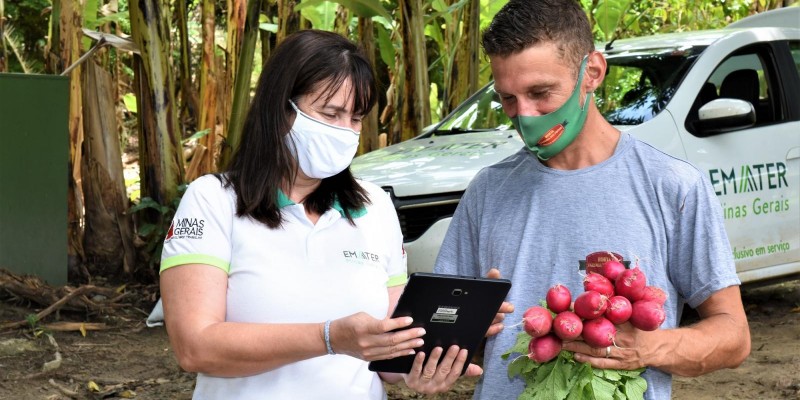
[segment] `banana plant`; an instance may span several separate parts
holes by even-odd
[[[234,83],[233,99],[231,109],[231,117],[227,132],[226,144],[223,148],[218,165],[220,169],[224,169],[241,140],[241,131],[248,106],[255,47],[259,31],[259,13],[263,0],[248,0],[247,5],[242,44],[239,55],[237,68]]]
[[[431,116],[429,104],[429,84],[428,65],[425,41],[424,9],[421,0],[399,0],[398,4],[400,20],[402,48],[403,72],[404,84],[398,87],[400,91],[399,111],[400,123],[399,132],[393,132],[398,141],[405,141],[419,134],[431,121]]]
[[[210,133],[200,138],[200,145],[196,149],[189,168],[187,168],[187,182],[205,173],[216,171],[216,161],[214,157],[216,153],[217,141],[216,131],[218,90],[217,89],[218,77],[216,65],[215,46],[215,4],[213,0],[203,0],[201,4],[201,25],[202,47],[200,61],[200,101],[198,127],[200,131],[206,130]]]
[[[431,76],[437,76],[441,93],[440,99],[436,97],[437,93],[431,93],[431,105],[438,104],[438,109],[434,108],[432,117],[435,122],[446,115],[465,98],[477,90],[478,67],[477,46],[479,33],[478,29],[480,0],[432,0],[430,6],[434,12],[426,16],[425,32],[427,36],[432,38],[438,46],[438,57],[430,63],[429,70]]]
[[[135,72],[138,84],[137,113],[139,131],[140,161],[142,195],[149,197],[161,204],[167,204],[176,198],[178,185],[184,181],[183,161],[174,95],[174,82],[169,60],[169,31],[167,26],[168,12],[158,0],[142,0],[130,3],[130,16],[133,39],[140,51],[141,57],[135,60],[138,67]]]
[[[70,84],[69,89],[69,165],[67,209],[68,226],[67,228],[68,242],[67,254],[70,262],[80,266],[85,258],[83,242],[83,200],[80,194],[79,183],[81,179],[82,146],[83,138],[82,100],[82,89],[79,66],[69,73]],[[70,0],[54,0],[50,23],[50,35],[46,50],[45,68],[50,74],[58,74],[80,59],[80,40],[82,36],[80,29],[82,20],[80,10],[76,3]]]
[[[5,21],[4,0],[0,0],[0,73],[7,72],[7,55],[5,33]]]

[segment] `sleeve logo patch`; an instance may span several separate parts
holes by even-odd
[[[167,233],[165,240],[165,242],[173,239],[202,239],[205,220],[196,218],[181,218],[173,220]]]

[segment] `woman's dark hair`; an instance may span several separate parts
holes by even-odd
[[[305,30],[290,35],[276,48],[264,67],[244,123],[241,140],[224,177],[227,186],[233,186],[237,197],[237,216],[248,216],[273,228],[279,227],[283,220],[278,206],[277,195],[283,184],[293,182],[297,172],[292,150],[293,141],[284,139],[291,129],[290,118],[295,113],[288,101],[318,91],[329,100],[349,78],[351,85],[350,97],[354,100],[353,114],[366,115],[375,105],[376,83],[371,65],[360,49],[346,38],[336,33],[316,30]],[[304,200],[305,208],[321,214],[330,209],[335,199],[339,201],[349,222],[353,223],[351,212],[360,208],[369,202],[366,190],[361,187],[348,168],[336,175],[323,179],[317,189]]]
[[[578,0],[510,0],[495,16],[489,26],[482,34],[482,44],[486,55],[504,57],[514,54],[541,43],[551,43],[557,46],[561,59],[572,65],[577,73],[583,57],[594,50],[594,45],[591,27],[586,14]]]

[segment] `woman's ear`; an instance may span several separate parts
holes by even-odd
[[[607,65],[604,56],[598,51],[592,51],[588,56],[584,81],[583,84],[586,92],[592,92],[601,85],[606,73]]]

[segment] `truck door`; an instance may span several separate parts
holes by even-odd
[[[720,202],[740,278],[744,283],[800,271],[800,108],[797,101],[800,93],[798,73],[800,62],[800,41],[780,41],[747,46],[733,52],[714,68],[712,73],[699,92],[697,105],[719,98],[734,98],[751,102],[755,111],[755,124],[721,133],[692,132],[692,122],[687,118],[683,135],[688,160],[705,172],[712,183]]]

